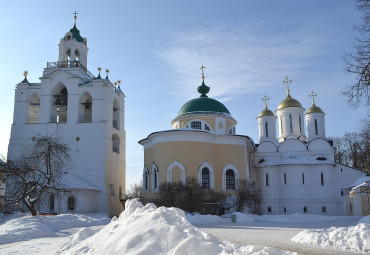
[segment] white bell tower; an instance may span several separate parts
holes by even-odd
[[[88,50],[87,45],[87,39],[81,37],[80,32],[76,26],[77,13],[75,11],[74,16],[74,20],[75,20],[73,28],[68,32],[65,35],[60,41],[59,46],[59,56],[58,60],[60,67],[69,67],[75,65],[82,64],[87,70],[87,54]]]
[[[267,108],[267,102],[269,99],[266,95],[261,99],[266,102],[265,103],[265,109],[261,112],[257,118],[259,127],[259,142],[270,141],[276,143],[276,118],[273,112]]]

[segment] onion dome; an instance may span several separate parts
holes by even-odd
[[[286,98],[287,99],[285,99],[279,104],[278,109],[278,110],[283,108],[294,107],[298,107],[303,108],[300,102],[290,96],[290,95],[289,91],[288,94]]]
[[[315,103],[315,97],[318,95],[312,91],[310,95],[308,96],[312,98],[312,106],[307,110],[306,114],[317,113],[324,113],[321,108],[316,106]]]
[[[320,107],[317,107],[313,102],[313,105],[307,110],[306,114],[317,113],[324,113]]]
[[[273,112],[267,108],[267,105],[263,111],[262,110],[258,117],[269,116],[275,116]]]
[[[184,104],[181,108],[177,116],[178,117],[182,115],[189,114],[197,114],[212,113],[225,114],[230,115],[229,111],[223,104],[216,100],[208,97],[206,94],[210,91],[210,87],[206,86],[203,79],[202,85],[198,87],[198,92],[201,94],[199,98],[196,98],[189,101]]]

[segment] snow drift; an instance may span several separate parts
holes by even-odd
[[[318,245],[322,247],[332,247],[338,249],[354,251],[367,253],[370,252],[370,224],[364,223],[359,223],[358,225],[349,227],[333,227],[326,229],[313,229],[305,230],[301,232],[292,238],[291,241],[298,243]]]
[[[112,254],[139,255],[151,254],[196,255],[200,254],[204,255],[249,254],[292,254],[275,249],[259,246],[241,246],[227,242],[223,242],[195,227],[186,220],[184,212],[176,208],[168,208],[162,207],[158,208],[152,204],[143,205],[135,199],[126,201],[126,210],[122,212],[119,218],[113,218],[111,222],[97,233],[87,238],[88,232],[85,228],[74,235],[58,252],[58,254]]]

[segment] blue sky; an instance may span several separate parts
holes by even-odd
[[[353,49],[355,33],[352,26],[361,21],[359,12],[355,10],[354,1],[343,0],[309,1],[256,1],[237,0],[231,1],[210,0],[164,1],[139,0],[125,1],[67,1],[3,1],[0,11],[1,54],[0,97],[0,154],[6,155],[13,115],[14,86],[23,79],[23,71],[28,69],[30,82],[38,82],[47,61],[57,61],[59,40],[73,25],[73,11],[79,12],[77,24],[82,36],[87,38],[89,50],[88,69],[97,75],[97,67],[110,68],[110,80],[122,80],[122,89],[126,95],[127,169],[127,186],[140,181],[143,164],[143,148],[136,142],[152,132],[171,128],[170,123],[185,102],[197,96],[196,88],[201,84],[201,65],[205,65],[205,82],[211,89],[208,95],[224,103],[238,123],[237,133],[250,136],[258,143],[258,128],[256,118],[265,105],[261,99],[265,93],[270,97],[269,108],[275,111],[277,106],[286,96],[286,89],[282,82],[287,74],[292,80],[291,95],[307,109],[312,105],[308,95],[313,89],[317,94],[316,103],[326,114],[326,132],[328,136],[341,136],[347,131],[356,131],[367,110],[366,106],[353,110],[339,93],[351,82],[352,77],[344,73],[343,54]]]

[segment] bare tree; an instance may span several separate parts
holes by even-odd
[[[358,26],[355,26],[355,30],[357,30],[358,34],[356,38],[356,43],[354,51],[344,56],[345,64],[345,71],[350,74],[354,75],[355,79],[354,83],[348,87],[345,91],[341,92],[348,98],[350,104],[356,107],[362,102],[369,106],[370,102],[369,88],[370,80],[370,40],[369,36],[370,28],[370,0],[356,0],[356,5],[358,10],[362,12],[362,24]]]
[[[6,186],[5,199],[7,204],[15,207],[22,205],[30,211],[33,216],[37,215],[36,204],[41,201],[42,197],[46,192],[52,190],[57,191],[62,188],[58,181],[66,162],[69,158],[69,149],[67,145],[63,143],[57,138],[45,136],[40,136],[35,139],[32,150],[16,159],[11,161],[9,160],[1,170],[2,174],[6,174]]]
[[[127,197],[128,199],[137,198],[141,201],[142,201],[144,197],[143,186],[142,180],[140,183],[136,183],[130,186],[130,190],[127,193]]]
[[[242,211],[244,206],[246,206],[249,208],[249,212],[255,214],[260,214],[261,212],[260,208],[261,200],[261,196],[260,191],[256,188],[255,183],[253,180],[240,179],[239,181],[238,188],[235,193],[236,193],[236,210],[238,211]]]

